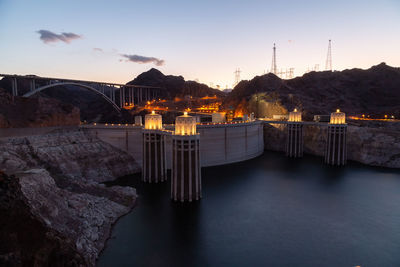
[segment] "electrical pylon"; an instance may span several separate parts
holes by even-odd
[[[272,62],[271,66],[271,70],[270,72],[276,75],[277,75],[278,70],[277,72],[276,56],[276,47],[274,42],[273,51]]]
[[[237,68],[234,73],[235,75],[235,80],[234,87],[239,83],[241,79],[240,80],[240,75],[241,71],[240,68]]]
[[[329,40],[328,49],[328,51],[326,61],[325,70],[330,71],[332,71],[332,62],[331,45],[331,40]]]

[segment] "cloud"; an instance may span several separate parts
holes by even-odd
[[[127,59],[126,62],[130,61],[131,62],[143,64],[149,63],[153,63],[158,66],[160,66],[164,65],[165,61],[164,60],[153,57],[149,57],[137,55],[132,55],[122,54],[121,56]]]
[[[57,34],[47,30],[40,30],[36,32],[40,34],[40,39],[45,43],[57,42],[61,41],[66,43],[70,43],[73,40],[82,38],[82,36],[74,33],[65,33]]]
[[[103,49],[99,48],[94,48],[92,49],[96,52],[103,52]]]

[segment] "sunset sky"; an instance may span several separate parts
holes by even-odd
[[[155,67],[165,74],[182,75],[188,80],[198,80],[204,83],[232,87],[235,68],[241,68],[241,79],[250,79],[270,69],[273,43],[277,44],[277,59],[278,69],[295,68],[295,75],[301,75],[317,63],[323,71],[327,52],[328,40],[332,39],[333,69],[338,70],[356,67],[366,69],[383,61],[392,66],[400,67],[400,0],[386,0],[284,1],[207,1],[165,1],[99,1],[43,1],[0,0],[0,73],[13,74],[33,74],[44,76],[126,83],[141,73]]]

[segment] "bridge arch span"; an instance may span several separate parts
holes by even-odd
[[[71,85],[84,88],[94,92],[95,93],[101,96],[109,103],[114,107],[114,109],[118,111],[119,112],[121,111],[120,107],[107,96],[98,90],[88,85],[83,84],[74,82],[61,82],[59,83],[55,83],[43,86],[38,88],[23,95],[23,97],[29,97],[39,92],[52,87],[67,85]]]

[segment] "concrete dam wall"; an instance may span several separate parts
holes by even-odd
[[[197,125],[197,132],[200,133],[200,154],[202,167],[214,166],[232,163],[247,160],[258,156],[262,154],[264,150],[264,146],[263,123],[258,121],[256,122],[224,124]],[[140,165],[142,161],[142,128],[137,126],[115,125],[102,125],[88,125],[82,126],[93,132],[100,139],[110,144],[131,154]],[[171,169],[171,136],[167,134],[167,167]],[[172,131],[175,126],[167,124],[166,129]]]

